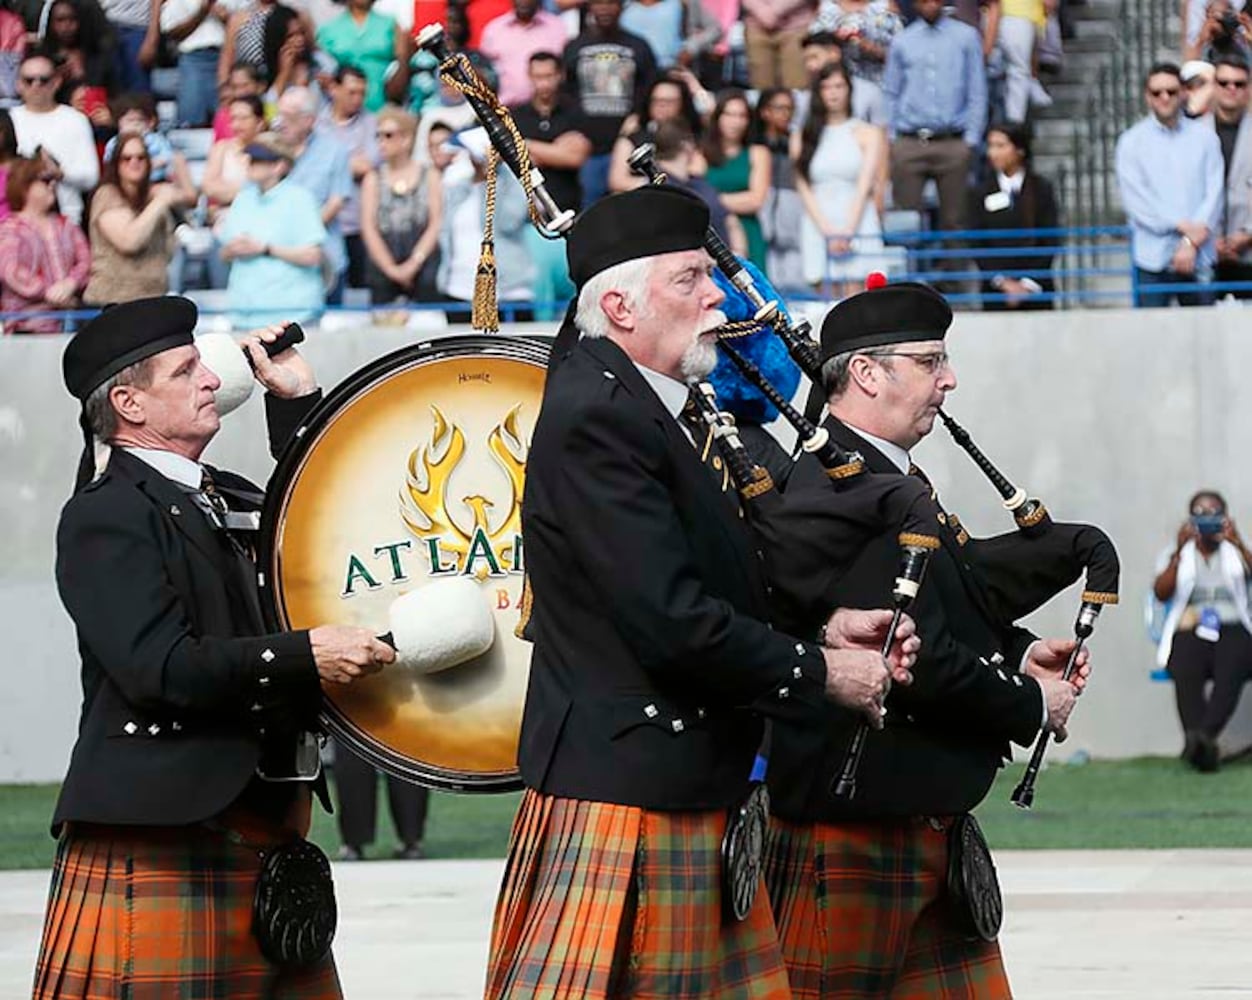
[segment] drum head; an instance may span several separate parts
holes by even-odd
[[[276,629],[302,629],[324,624],[355,624],[381,634],[388,630],[388,608],[398,596],[458,574],[475,580],[494,617],[495,637],[487,653],[438,673],[423,676],[398,666],[347,686],[324,685],[324,724],[339,741],[388,773],[432,787],[464,791],[503,791],[520,787],[515,762],[531,647],[517,637],[524,570],[520,510],[529,440],[542,397],[549,348],[537,341],[471,335],[435,341],[393,353],[348,378],[318,406],[280,462],[263,511],[260,560],[263,597]]]

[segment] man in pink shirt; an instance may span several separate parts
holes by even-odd
[[[490,21],[483,29],[479,50],[492,61],[499,78],[499,98],[504,105],[520,104],[530,100],[532,92],[529,76],[529,60],[534,53],[543,51],[561,53],[570,38],[560,17],[539,9],[539,0],[513,0],[513,12],[504,14]]]

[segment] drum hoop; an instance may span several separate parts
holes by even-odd
[[[311,445],[339,412],[382,378],[410,368],[468,355],[502,358],[547,368],[551,338],[472,334],[427,340],[395,350],[353,372],[322,398],[296,429],[279,456],[262,508],[258,544],[258,586],[266,628],[276,631],[289,630],[275,571],[278,555],[278,517],[286,503],[291,482],[303,467]],[[431,765],[416,765],[402,760],[371,735],[349,725],[342,711],[323,694],[319,721],[332,736],[344,742],[369,763],[401,779],[441,790],[468,792],[503,792],[519,790],[523,784],[517,771],[483,773],[482,777],[467,781],[456,772]]]

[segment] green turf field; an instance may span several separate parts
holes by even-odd
[[[1252,762],[1233,762],[1216,775],[1198,775],[1174,759],[1144,758],[1137,760],[1050,766],[1039,779],[1034,810],[1024,813],[1008,803],[1009,795],[1021,773],[1020,765],[1005,772],[978,813],[991,845],[996,849],[1090,848],[1252,847]],[[429,856],[436,858],[503,857],[517,795],[461,796],[436,793],[432,798],[426,844]],[[50,862],[54,845],[46,830],[55,795],[55,786],[0,786],[0,869],[46,867]],[[315,810],[313,838],[333,855],[339,844],[333,818]],[[371,857],[388,857],[395,846],[386,815],[379,819],[380,841],[369,851]]]

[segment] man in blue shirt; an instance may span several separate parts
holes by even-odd
[[[1212,304],[1215,295],[1203,287],[1210,281],[1215,257],[1215,234],[1221,218],[1225,171],[1220,141],[1212,126],[1181,115],[1183,92],[1179,67],[1170,63],[1157,63],[1148,72],[1144,93],[1150,114],[1126,131],[1117,141],[1116,168],[1121,199],[1132,229],[1132,255],[1136,279],[1136,305],[1142,307],[1167,306],[1175,296],[1183,306]],[[1195,285],[1196,291],[1158,291],[1154,286]]]
[[[987,90],[981,38],[975,29],[943,13],[943,0],[915,0],[913,8],[918,18],[896,36],[889,49],[883,82],[889,137],[894,207],[920,210],[925,182],[933,178],[938,188],[941,229],[952,230],[965,229],[966,186],[972,152],[981,142],[986,124]]]
[[[326,235],[317,204],[308,191],[288,178],[294,154],[279,137],[265,133],[247,147],[249,183],[239,192],[221,234],[223,260],[231,263],[227,292],[234,328],[248,329],[274,322],[277,317],[303,322],[317,319],[323,310],[322,250]]]

